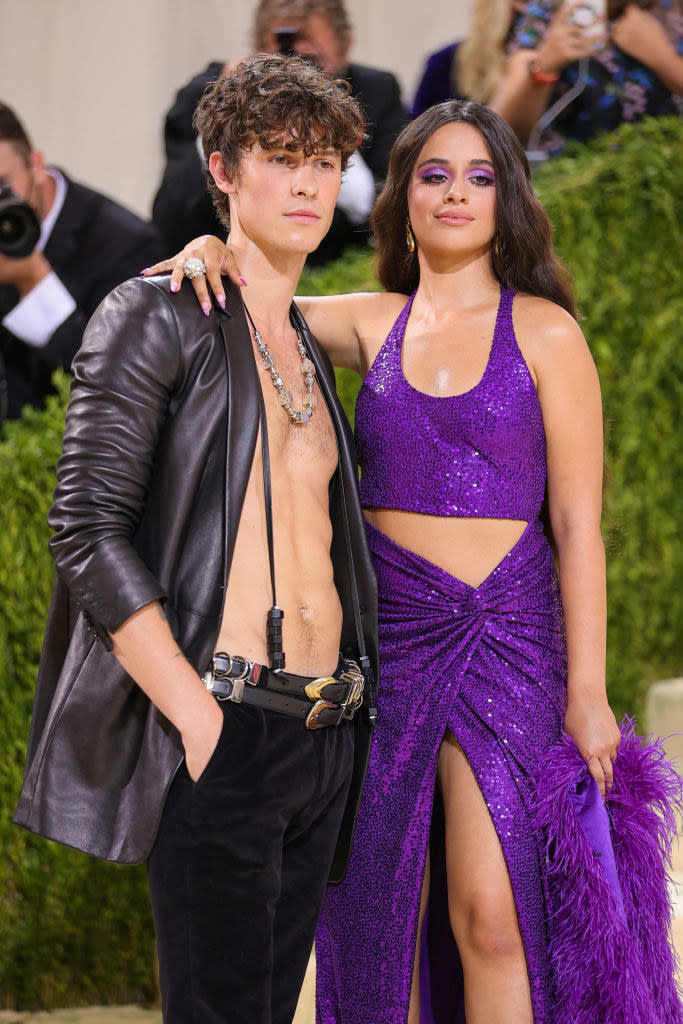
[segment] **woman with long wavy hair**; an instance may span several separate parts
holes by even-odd
[[[396,142],[386,183],[373,214],[383,292],[298,300],[302,313],[335,365],[356,370],[364,377],[356,409],[356,434],[362,471],[360,488],[378,580],[381,671],[377,727],[346,880],[328,891],[317,937],[317,1011],[319,1024],[457,1024],[549,1024],[561,1021],[679,1021],[679,1016],[623,1015],[624,1004],[646,1006],[651,993],[671,1010],[676,996],[665,930],[647,939],[659,965],[641,985],[631,948],[619,944],[618,902],[592,853],[578,857],[580,869],[558,904],[553,895],[547,829],[539,823],[539,786],[550,771],[557,785],[547,804],[551,827],[568,790],[550,756],[570,737],[579,772],[598,798],[610,796],[621,735],[607,700],[605,685],[605,559],[601,536],[602,430],[600,388],[592,358],[576,319],[566,274],[553,253],[549,221],[533,192],[526,155],[506,122],[480,104],[454,101],[432,107],[408,126]],[[172,287],[180,286],[186,256],[201,255],[217,302],[225,299],[221,272],[240,277],[223,242],[203,239],[149,272],[173,269]],[[538,517],[546,502],[560,570]],[[573,871],[578,858],[558,836],[561,863]],[[209,303],[206,278],[193,280],[200,302]]]

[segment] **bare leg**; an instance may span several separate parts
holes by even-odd
[[[468,1024],[534,1024],[526,963],[509,876],[499,841],[477,781],[461,748],[448,732],[440,749],[438,770],[444,805],[446,828],[446,861],[450,920],[462,962],[465,985],[465,1007]]]
[[[428,900],[430,881],[430,862],[428,849],[426,859],[420,903],[414,963],[409,1010],[406,1024],[420,1024],[420,982],[419,978],[420,968],[420,946],[422,927]]]

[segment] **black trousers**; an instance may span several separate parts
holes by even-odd
[[[159,959],[164,1024],[291,1024],[310,953],[348,789],[353,757],[353,730],[350,723],[313,731],[306,729],[302,720],[246,705],[227,702],[223,705],[224,721],[218,744],[200,779],[193,784],[183,763],[170,788],[154,848],[147,864]]]

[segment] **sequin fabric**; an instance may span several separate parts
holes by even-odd
[[[472,390],[446,398],[428,395],[413,388],[403,374],[401,362],[403,340],[413,299],[408,300],[360,388],[356,409],[356,440],[361,468],[360,497],[364,507],[399,509],[441,516],[510,518],[528,522],[538,515],[544,496],[546,470],[543,420],[534,383],[516,341],[512,319],[513,291],[502,289],[489,358],[482,378]]]
[[[367,531],[378,579],[380,660],[379,717],[346,880],[326,895],[317,936],[317,1024],[405,1024],[409,1007],[421,887],[429,843],[432,881],[421,947],[421,1024],[465,1024],[459,956],[449,927],[445,881],[443,823],[435,793],[438,751],[446,730],[452,732],[464,750],[490,810],[509,872],[529,974],[535,1024],[558,1024],[552,1017],[552,986],[547,937],[543,842],[533,827],[537,762],[560,738],[566,695],[566,649],[561,602],[553,557],[538,518],[545,487],[545,435],[535,386],[516,342],[511,316],[514,293],[503,289],[488,362],[481,381],[464,395],[438,399],[411,388],[401,369],[401,349],[412,300],[406,304],[363,384],[356,409],[356,431],[362,466],[361,497],[365,506],[403,509],[437,515],[513,518],[528,522],[519,541],[480,585],[473,588],[368,525]]]
[[[565,702],[566,658],[562,610],[552,554],[538,519],[529,522],[520,540],[476,589],[401,546],[368,524],[367,531],[378,579],[381,674],[378,724],[357,823],[349,870],[344,883],[328,890],[317,935],[317,1024],[403,1024],[407,1021],[422,880],[431,827],[438,751],[446,729],[460,742],[480,786],[499,837],[510,876],[529,973],[535,1024],[554,1024],[546,926],[542,842],[533,829],[535,772],[539,759],[560,737]],[[438,838],[432,828],[433,879],[425,940],[427,957],[441,964],[428,984],[429,970],[422,970],[422,1024],[459,1024],[465,1020],[455,947],[450,961],[437,946],[446,940],[445,892],[438,893]]]

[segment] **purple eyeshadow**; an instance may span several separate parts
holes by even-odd
[[[467,178],[474,176],[482,176],[491,181],[495,181],[495,174],[492,170],[485,167],[477,167],[467,172],[466,177]]]
[[[432,165],[422,170],[420,176],[422,180],[425,180],[432,175],[436,173],[441,174],[445,176],[449,176],[449,171],[440,166],[436,165]]]

